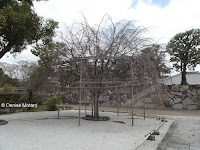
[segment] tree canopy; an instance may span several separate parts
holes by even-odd
[[[32,4],[32,0],[21,1],[15,0],[0,0],[1,4],[0,9],[0,58],[1,58],[8,52],[14,53],[16,52],[20,52],[26,48],[26,46],[40,41],[43,42],[50,41],[54,35],[55,33],[55,28],[59,27],[58,26],[58,23],[51,19],[44,20],[42,17],[38,16],[36,12],[33,9]]]
[[[192,29],[185,32],[176,34],[170,41],[167,46],[167,50],[171,56],[170,61],[174,63],[173,66],[176,70],[180,70],[182,73],[182,80],[181,84],[187,84],[186,79],[186,72],[187,68],[189,69],[193,69],[198,65],[196,64],[200,64],[200,29]]]

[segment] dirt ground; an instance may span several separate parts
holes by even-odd
[[[200,110],[182,110],[166,109],[145,109],[145,112],[146,116],[157,115],[162,115],[179,116],[193,116],[200,117]],[[113,107],[99,107],[99,111],[112,112],[117,112],[117,108]],[[139,115],[143,115],[144,113],[144,109],[138,108],[134,108],[134,114]],[[119,108],[119,112],[120,112],[124,113],[122,112],[128,113],[126,112],[131,112],[131,108]],[[71,106],[75,109],[79,109],[79,106],[77,105],[69,105]],[[85,110],[85,106],[81,106],[81,110]],[[91,106],[87,106],[87,110],[91,110]]]

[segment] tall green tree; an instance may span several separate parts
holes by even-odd
[[[170,61],[173,62],[173,66],[177,71],[180,70],[182,74],[182,79],[181,84],[187,84],[186,77],[186,71],[188,67],[188,69],[192,69],[194,70],[197,65],[200,64],[200,29],[192,29],[185,32],[176,34],[169,42],[167,46],[167,50],[171,56]]]
[[[40,42],[44,43],[44,42],[52,40],[52,38],[55,34],[55,28],[59,27],[58,26],[58,23],[51,19],[44,20],[42,17],[38,16],[36,12],[33,9],[32,0],[19,0],[21,1],[15,0],[0,0],[0,54],[0,58],[1,58],[8,52],[14,53],[23,51],[26,47],[28,45],[36,43],[40,41]]]

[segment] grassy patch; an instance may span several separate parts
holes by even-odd
[[[48,110],[47,109],[47,105],[37,105],[37,107],[32,107],[29,111],[28,108],[26,108],[22,111],[28,112],[30,111],[31,112],[44,111]]]
[[[75,109],[71,106],[61,106],[59,107],[63,109],[61,110],[68,110]]]

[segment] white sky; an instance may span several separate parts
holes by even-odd
[[[63,31],[64,23],[68,25],[72,24],[74,20],[75,21],[82,21],[82,12],[88,20],[91,25],[99,23],[103,16],[107,13],[112,17],[114,21],[118,21],[123,19],[134,20],[136,21],[136,25],[141,25],[148,28],[150,35],[156,42],[161,43],[166,43],[176,34],[194,28],[200,28],[200,0],[50,0],[46,2],[39,2],[35,3],[35,11],[41,16],[45,18],[51,18],[59,22],[60,27],[59,31]],[[29,59],[36,60],[36,58],[31,56],[29,52],[25,51],[14,59],[6,56],[2,59],[0,61],[4,61],[8,62],[15,63],[20,59]],[[200,67],[196,70],[200,71]]]

